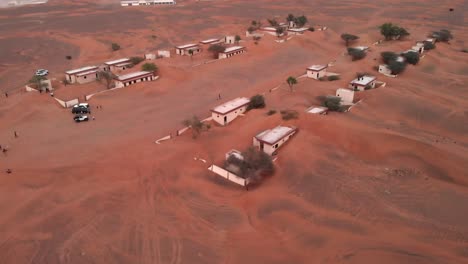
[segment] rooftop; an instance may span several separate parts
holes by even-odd
[[[276,31],[276,28],[274,27],[263,27],[262,30],[272,31]]]
[[[364,77],[357,78],[352,81],[351,80],[351,84],[356,84],[361,86],[365,86],[367,85],[376,79],[376,77],[372,76],[362,76]]]
[[[240,97],[233,100],[227,102],[212,109],[212,111],[221,114],[225,114],[235,110],[249,103],[251,101],[247,98],[243,97]]]
[[[291,127],[277,126],[277,127],[267,130],[263,131],[254,137],[259,140],[272,145],[276,143],[282,139],[295,131],[296,129]]]
[[[208,43],[219,41],[221,40],[218,38],[211,38],[213,39],[209,39],[200,41],[200,42],[205,44]]]
[[[237,50],[244,49],[244,47],[240,46],[232,46],[234,47],[229,47],[225,49],[224,53],[231,52]]]
[[[299,32],[306,31],[309,29],[304,27],[302,28],[292,28],[288,29],[288,31]]]
[[[198,44],[193,44],[193,43],[191,44],[182,45],[180,46],[176,46],[176,48],[181,49],[183,49],[193,47],[198,46]]]
[[[95,66],[87,66],[85,67],[84,67],[72,70],[66,71],[67,74],[72,74],[79,73],[85,71],[94,70],[98,68]]]
[[[325,112],[329,109],[327,107],[319,106],[313,106],[309,108],[305,111],[308,113],[316,114],[320,114]]]
[[[357,46],[352,48],[360,50],[366,50],[370,48],[367,46]]]
[[[124,58],[120,59],[111,61],[105,62],[106,65],[113,65],[118,64],[124,62],[128,62],[131,60],[128,58]]]
[[[131,65],[133,63],[129,62],[125,62],[117,64],[114,66],[120,67],[128,65]]]
[[[151,74],[151,72],[145,71],[140,71],[136,72],[130,73],[124,75],[118,76],[117,79],[121,81],[145,75]]]
[[[83,76],[88,75],[94,73],[98,72],[97,71],[97,69],[88,71],[84,72],[81,72],[75,75],[79,76]]]
[[[307,69],[315,71],[319,71],[328,67],[328,65],[313,65],[307,68]]]

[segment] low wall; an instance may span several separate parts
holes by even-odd
[[[68,101],[64,101],[54,97],[54,98],[62,107],[66,108],[73,107],[71,106],[75,105],[79,103],[79,100],[77,99],[73,99]]]
[[[234,174],[230,173],[230,172],[219,167],[213,164],[207,169],[218,175],[230,181],[240,185],[242,186],[246,186],[248,183],[248,181]]]
[[[35,91],[36,92],[40,92],[38,90],[31,87],[27,85],[26,84],[25,88],[27,92],[31,92]]]

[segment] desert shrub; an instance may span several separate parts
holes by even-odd
[[[72,58],[72,56],[68,55],[64,57],[68,60],[71,60]]]
[[[286,120],[297,119],[299,114],[297,111],[293,110],[284,110],[280,111],[280,113],[282,117],[283,120]]]
[[[295,23],[297,27],[303,27],[308,21],[307,17],[303,15],[302,16],[296,17],[294,19],[294,23]]]
[[[330,111],[340,111],[341,107],[341,98],[337,97],[325,97],[323,100],[323,106],[327,107]]]
[[[385,37],[386,40],[396,39],[400,39],[406,36],[410,35],[408,31],[407,30],[403,28],[398,26],[391,23],[384,23],[379,27],[380,29],[381,34]]]
[[[223,45],[219,44],[213,44],[215,45],[211,45],[208,49],[208,51],[212,53],[214,58],[218,58],[219,53],[220,53],[224,52],[226,48]]]
[[[343,33],[341,36],[341,38],[345,41],[345,45],[348,46],[350,42],[354,41],[360,38],[358,36],[346,33]]]
[[[410,52],[403,53],[402,56],[406,59],[407,63],[414,65],[415,65],[419,62],[420,58],[418,53],[410,51]]]
[[[113,80],[115,77],[115,76],[112,72],[104,71],[101,71],[97,72],[97,74],[98,78],[96,79],[100,82],[105,82],[106,88],[109,89],[113,87]]]
[[[340,76],[338,75],[330,75],[332,76],[328,76],[328,81],[333,81],[340,80]]]
[[[391,70],[392,74],[396,75],[403,72],[404,71],[406,67],[406,63],[402,62],[394,61],[392,61],[387,64],[389,69]]]
[[[468,49],[464,48],[465,49],[461,49],[461,52],[466,53],[468,53]]]
[[[317,79],[320,81],[325,81],[328,79],[324,76],[320,77]]]
[[[436,45],[429,41],[425,41],[423,42],[424,46],[425,51],[426,50],[430,50],[435,49]]]
[[[238,35],[236,35],[235,38],[235,42],[238,44],[241,39],[242,38]]]
[[[130,61],[133,65],[137,65],[138,64],[144,60],[144,59],[145,58],[136,56],[134,57],[130,57]]]
[[[156,72],[158,71],[158,67],[153,63],[146,63],[142,65],[142,69],[143,71]]]
[[[314,32],[315,30],[315,28],[313,27],[309,27],[308,29],[309,31]]]
[[[189,127],[191,128],[192,132],[192,136],[194,139],[198,137],[202,131],[204,131],[209,130],[211,126],[202,122],[197,116],[193,116],[192,118],[184,120],[183,123],[184,126]]]
[[[247,107],[247,110],[255,109],[264,108],[266,104],[265,105],[265,100],[263,96],[258,94],[253,96],[250,99],[250,101]]]
[[[112,50],[115,51],[120,50],[121,49],[120,45],[116,43],[112,43],[111,46]]]
[[[447,42],[454,38],[453,37],[452,33],[449,30],[443,29],[442,30],[433,32],[432,35],[437,41],[442,42]]]
[[[353,61],[359,60],[364,58],[366,56],[366,52],[364,50],[353,48],[348,48],[348,55],[350,55],[351,56]]]
[[[384,52],[382,52],[381,55],[383,62],[386,64],[391,63],[389,62],[394,61],[398,58],[398,54],[394,53],[395,52],[386,51]]]
[[[277,111],[272,109],[268,111],[267,114],[269,116],[274,115]]]
[[[158,37],[155,35],[151,35],[152,40],[153,39],[156,39]]]
[[[268,23],[273,27],[275,27],[279,26],[279,23],[274,19],[267,19]]]
[[[226,169],[230,167],[229,165],[232,165],[236,167],[236,172],[240,178],[249,179],[252,183],[256,183],[260,181],[265,177],[270,175],[274,173],[274,166],[271,157],[267,154],[253,147],[249,147],[246,151],[242,152],[243,160],[239,159],[234,156],[230,156],[226,161],[224,166]]]

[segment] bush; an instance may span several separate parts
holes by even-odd
[[[261,40],[261,37],[259,36],[255,36],[254,35],[253,40],[257,42],[257,41]]]
[[[201,121],[200,120],[197,116],[193,116],[192,118],[184,120],[183,123],[184,126],[189,127],[191,128],[192,132],[192,136],[194,139],[198,137],[201,132],[204,131],[209,130],[211,126],[206,124]]]
[[[345,45],[348,46],[350,42],[354,41],[360,38],[358,36],[346,33],[343,33],[341,36],[341,38],[345,41]]]
[[[211,45],[208,49],[208,51],[212,53],[214,58],[218,58],[219,53],[220,53],[224,52],[226,48],[223,45],[219,44],[213,44],[215,45]]]
[[[398,55],[396,53],[388,51],[384,51],[386,52],[382,52],[381,55],[383,62],[386,64],[390,63],[391,61],[395,61],[398,57]]]
[[[319,81],[324,81],[328,79],[324,76],[318,78]]]
[[[154,63],[146,63],[142,65],[142,70],[145,71],[153,72],[157,72],[158,68]]]
[[[328,81],[333,81],[340,80],[340,79],[339,75],[330,75],[332,76],[328,76]]]
[[[252,26],[249,26],[247,29],[247,30],[251,35],[256,29],[256,28]]]
[[[136,56],[137,57],[132,57],[130,58],[130,62],[134,65],[136,65],[143,61],[144,59],[144,58]]]
[[[406,36],[410,35],[408,31],[407,30],[403,28],[398,26],[391,23],[384,23],[379,27],[380,29],[381,34],[385,37],[386,40],[396,39],[400,39]]]
[[[308,29],[309,31],[314,32],[315,30],[315,28],[313,27],[309,27]]]
[[[436,45],[429,41],[425,41],[423,42],[424,46],[425,51],[426,50],[430,50],[435,49]]]
[[[447,42],[454,38],[453,37],[453,36],[449,30],[443,29],[442,30],[433,32],[432,35],[437,41],[442,42]]]
[[[277,111],[275,110],[269,110],[267,113],[268,116],[274,115]]]
[[[253,147],[249,147],[246,151],[242,152],[243,160],[239,159],[234,156],[230,156],[225,163],[225,168],[228,169],[232,165],[236,168],[236,172],[238,176],[245,179],[249,179],[251,183],[255,183],[260,181],[265,177],[270,175],[274,173],[274,166],[271,158],[268,154]]]
[[[330,111],[340,111],[341,109],[341,98],[337,97],[326,97],[323,102],[323,106],[327,107]]]
[[[266,104],[265,103],[264,97],[261,95],[255,95],[250,98],[250,101],[248,105],[247,110],[255,109],[264,108]]]
[[[121,48],[119,44],[115,43],[112,43],[111,46],[112,50],[115,51],[119,50]]]
[[[359,60],[364,58],[366,56],[366,52],[364,50],[353,48],[348,48],[348,53],[352,58],[353,61]]]
[[[387,64],[389,69],[391,70],[392,74],[396,75],[403,72],[404,71],[406,67],[406,63],[402,62],[394,61],[392,61]]]
[[[466,53],[468,53],[468,49],[464,48],[465,49],[461,49],[461,52]]]
[[[297,111],[293,110],[284,110],[280,111],[280,113],[282,117],[283,120],[286,120],[297,119],[299,114]]]
[[[413,51],[411,51],[409,52],[403,53],[402,56],[406,59],[407,63],[414,65],[415,65],[419,62],[420,58],[418,53]]]

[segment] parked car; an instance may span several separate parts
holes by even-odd
[[[79,104],[72,106],[75,107],[82,107],[89,108],[89,103],[79,103]]]
[[[74,117],[74,121],[78,123],[80,122],[84,122],[89,120],[88,116],[86,115],[77,115]]]
[[[44,69],[39,69],[37,70],[35,75],[38,76],[44,76],[48,75],[48,70]]]
[[[91,112],[91,111],[90,107],[88,103],[79,103],[81,104],[74,105],[72,108],[72,113],[75,114],[90,114]]]

